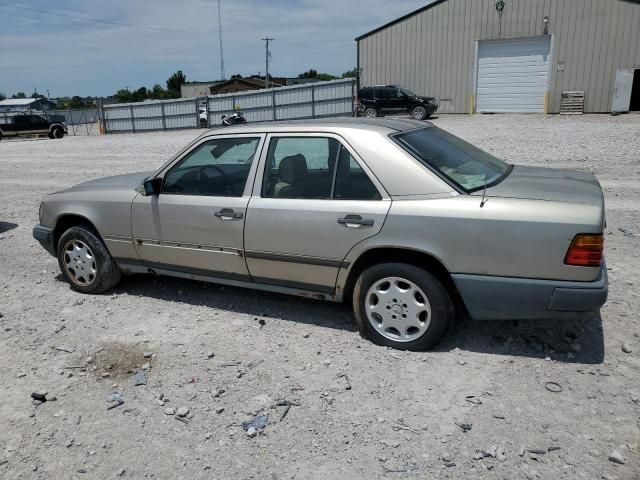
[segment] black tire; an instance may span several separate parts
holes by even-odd
[[[425,120],[429,116],[425,107],[420,105],[414,107],[411,111],[411,115],[413,119],[418,120]]]
[[[355,285],[353,295],[353,308],[357,325],[362,336],[379,345],[401,350],[422,351],[433,348],[442,338],[454,317],[454,308],[450,297],[445,288],[437,278],[427,271],[411,265],[402,263],[382,263],[368,268],[361,273]],[[373,285],[388,277],[398,277],[413,283],[423,291],[431,309],[431,315],[426,331],[415,339],[408,341],[398,341],[383,336],[372,324],[373,320],[369,320],[366,311],[367,294]]]
[[[121,277],[120,270],[113,260],[97,233],[91,228],[87,226],[76,226],[70,228],[63,233],[60,238],[57,247],[57,255],[59,266],[63,276],[71,286],[72,289],[82,293],[87,293],[92,294],[101,293],[115,286],[119,281]],[[87,246],[93,260],[93,266],[95,269],[95,274],[93,279],[89,278],[85,279],[86,284],[84,285],[70,273],[73,269],[68,270],[66,264],[71,260],[66,250],[72,242],[78,242]]]
[[[62,139],[64,136],[64,131],[62,127],[54,127],[51,132],[49,137],[53,139]]]
[[[379,115],[379,113],[375,108],[369,107],[365,109],[363,115],[368,118],[378,117]]]

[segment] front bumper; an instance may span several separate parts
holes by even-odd
[[[52,255],[56,257],[56,250],[53,239],[53,231],[51,228],[40,225],[36,225],[33,229],[33,236],[41,245],[44,249]]]
[[[606,302],[608,293],[608,280],[606,266],[603,261],[597,279],[591,282],[557,281],[471,275],[451,275],[472,318],[478,320],[567,318],[574,317],[575,313],[596,311]]]

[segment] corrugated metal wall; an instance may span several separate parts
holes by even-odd
[[[107,133],[124,132],[134,132],[169,129],[190,128],[198,128],[200,119],[199,104],[208,103],[209,126],[220,125],[222,115],[232,113],[237,106],[249,123],[253,122],[351,115],[353,111],[354,79],[343,79],[338,80],[255,91],[211,96],[206,99],[187,99],[111,105],[104,106],[104,119]]]
[[[248,122],[310,118],[352,114],[354,79],[338,80],[249,92],[225,94],[209,97],[209,125],[220,124],[222,114],[228,114],[233,111],[235,105],[239,107]]]
[[[474,86],[474,68],[477,40],[540,36],[543,32],[545,15],[549,17],[548,32],[553,35],[550,75],[550,112],[559,112],[561,91],[585,90],[585,112],[610,112],[614,87],[615,73],[618,68],[640,68],[640,5],[616,0],[506,0],[501,23],[495,7],[496,0],[447,0],[388,27],[363,38],[358,43],[362,85],[398,83],[420,94],[436,96],[441,100],[440,112],[468,113]]]

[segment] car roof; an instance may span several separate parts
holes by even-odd
[[[336,118],[314,119],[280,121],[260,122],[228,127],[215,127],[203,135],[218,134],[253,133],[290,132],[336,132],[340,130],[358,130],[377,131],[382,134],[387,134],[434,126],[429,122],[398,118],[379,118],[337,117]]]

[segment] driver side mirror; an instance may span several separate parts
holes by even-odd
[[[143,186],[144,195],[146,196],[159,195],[162,185],[162,178],[152,178],[144,181]]]

